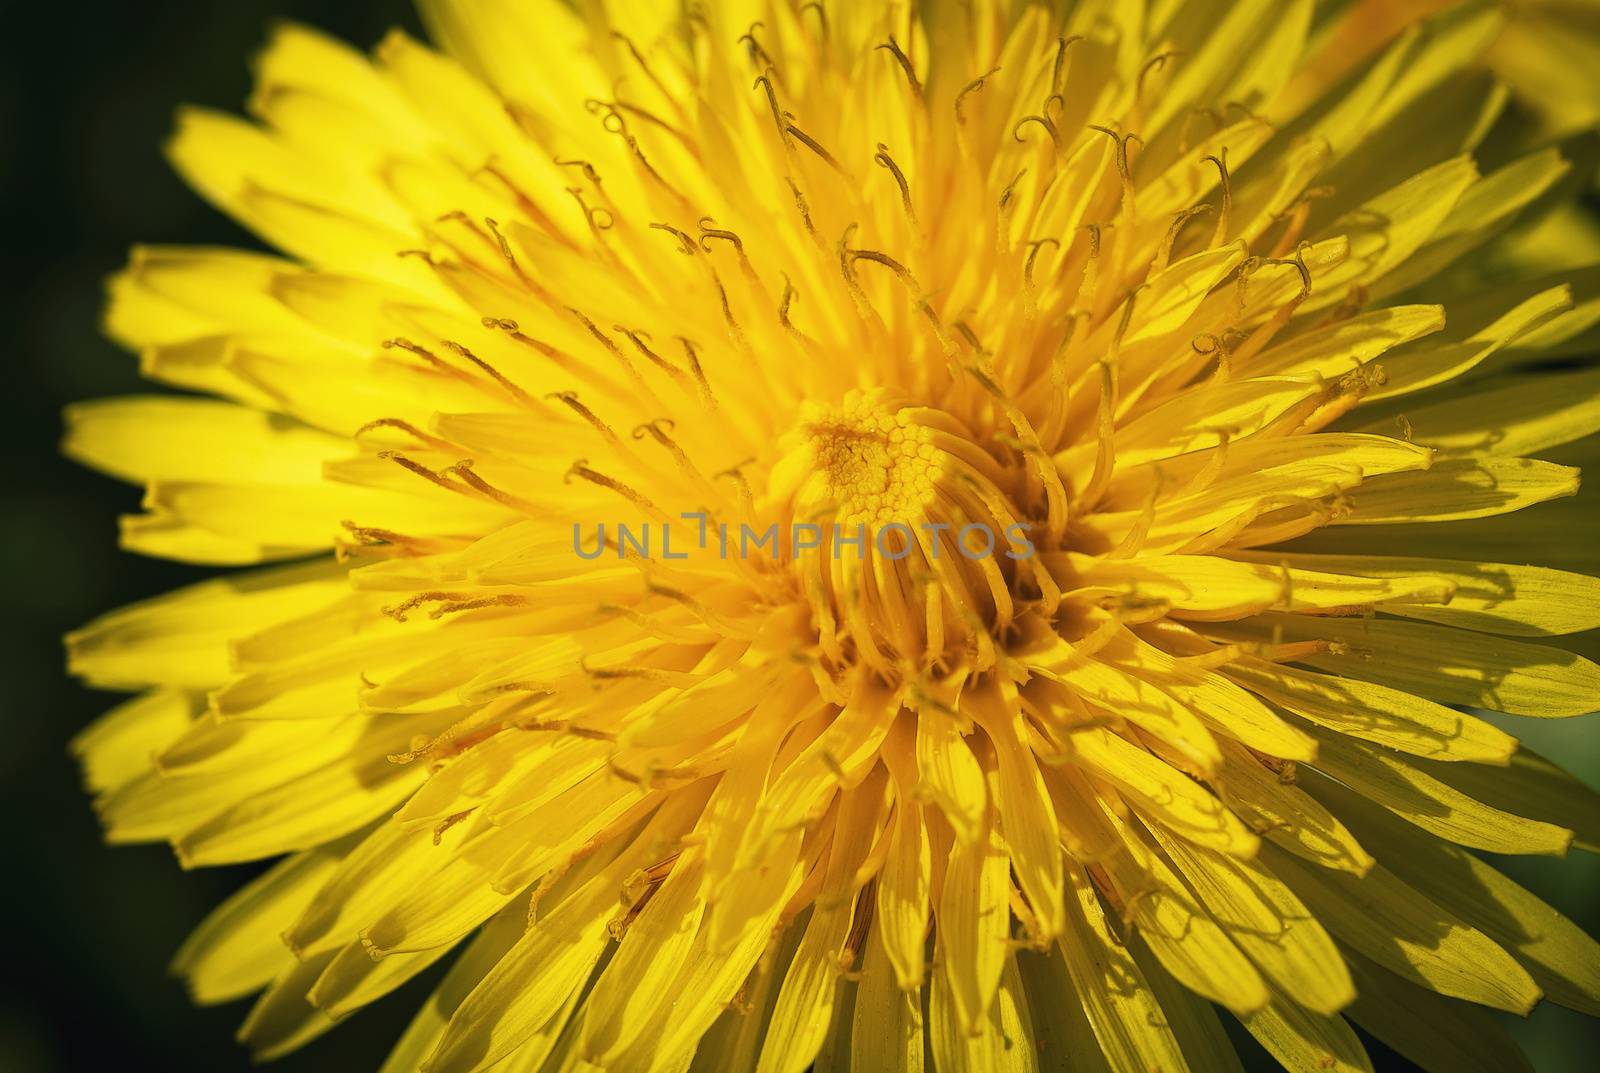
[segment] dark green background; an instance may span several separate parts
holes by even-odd
[[[102,279],[122,263],[132,242],[254,244],[251,238],[186,190],[166,166],[159,149],[179,101],[237,110],[249,91],[248,61],[272,20],[297,18],[369,47],[393,24],[419,32],[415,15],[401,0],[317,4],[294,0],[231,0],[225,4],[0,4],[0,168],[4,283],[0,290],[0,391],[6,411],[0,423],[0,617],[8,634],[0,654],[0,1073],[118,1070],[219,1073],[251,1067],[230,1037],[246,1006],[195,1009],[164,967],[187,930],[253,870],[234,868],[181,873],[165,847],[105,848],[66,751],[67,739],[113,701],[64,678],[59,636],[102,610],[174,587],[206,572],[122,554],[115,547],[115,517],[136,507],[138,491],[69,465],[56,456],[60,408],[69,401],[141,390],[133,360],[98,334]],[[374,1070],[434,977],[429,975],[273,1068],[285,1072]],[[1578,853],[1569,862],[1513,860],[1507,867],[1592,929],[1600,928],[1600,861]],[[1591,1070],[1600,1036],[1586,1019],[1546,1005],[1520,1031],[1543,1073]],[[1536,746],[1593,777],[1600,773],[1600,737],[1591,724],[1516,727]],[[1374,1045],[1373,1056],[1383,1070],[1411,1068]]]

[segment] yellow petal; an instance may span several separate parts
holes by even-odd
[[[1323,308],[1339,301],[1350,286],[1374,281],[1405,261],[1437,231],[1463,193],[1479,178],[1471,157],[1462,156],[1439,163],[1378,196],[1328,226],[1325,233],[1350,235],[1350,254],[1345,263],[1318,282],[1318,290],[1301,309]]]
[[[1600,541],[1549,541],[1549,532],[1579,532],[1596,523],[1596,504],[1589,495],[1580,494],[1507,514],[1445,524],[1427,523],[1386,525],[1381,531],[1363,527],[1327,526],[1295,541],[1294,549],[1319,553],[1363,555],[1372,553],[1375,534],[1387,548],[1426,548],[1430,553],[1458,560],[1475,560],[1487,563],[1517,562],[1529,547],[1541,547],[1540,565],[1600,576]]]
[[[977,1032],[988,1014],[1006,962],[1010,932],[1010,860],[997,832],[991,826],[977,842],[956,844],[952,847],[936,912],[939,955],[954,1011],[963,1033]]]
[[[965,741],[955,716],[925,707],[916,722],[916,752],[918,785],[929,801],[943,813],[960,842],[970,843],[980,838],[984,813],[987,807],[987,790],[981,769]]]
[[[211,816],[176,839],[173,846],[183,864],[191,867],[256,860],[312,846],[357,829],[391,811],[422,782],[423,772],[399,767],[388,760],[395,747],[379,740],[372,756],[356,756],[349,765],[321,768],[257,793]],[[240,779],[233,775],[217,777],[233,782],[235,793]]]
[[[1336,84],[1391,38],[1393,43],[1346,101],[1341,91],[1334,94],[1342,137],[1339,180],[1362,191],[1392,171],[1407,175],[1424,162],[1474,145],[1505,101],[1505,91],[1491,94],[1493,106],[1487,119],[1478,100],[1494,82],[1476,63],[1503,21],[1499,9],[1470,7],[1442,13],[1418,26],[1429,10],[1356,8],[1357,15],[1321,34],[1319,52],[1298,79],[1301,89],[1314,93]],[[1367,82],[1375,82],[1374,92],[1367,92]]]
[[[1126,346],[1146,339],[1156,338],[1181,328],[1189,319],[1204,297],[1245,259],[1241,242],[1203,251],[1171,265],[1149,282],[1148,291],[1140,293],[1138,326],[1123,340]]]
[[[540,806],[604,765],[607,743],[551,732],[525,734],[520,740],[497,743],[492,741],[460,755],[436,772],[396,815],[396,819],[409,830],[430,830],[466,809],[488,802],[487,812],[501,823]]]
[[[700,1040],[695,1050],[690,1070],[707,1073],[722,1069],[753,1070],[759,1056],[765,1024],[776,1002],[780,977],[791,961],[798,945],[802,929],[793,927],[786,930],[773,951],[758,964],[744,984],[738,1004],[727,1009]],[[845,994],[842,1003],[849,1005],[850,995]],[[819,1064],[826,1054],[819,1054]]]
[[[172,970],[184,978],[195,1001],[206,1004],[230,1001],[264,987],[293,963],[293,956],[278,936],[303,910],[317,890],[331,874],[346,846],[337,843],[288,857],[238,891],[209,914],[199,927],[188,937],[173,960]]]
[[[1537,330],[1556,321],[1574,308],[1571,288],[1564,284],[1538,293],[1463,340],[1430,348],[1418,348],[1387,358],[1382,364],[1383,380],[1363,397],[1366,403],[1407,395],[1450,380],[1484,366],[1491,367],[1496,355],[1515,343],[1533,336]]]
[[[1341,678],[1247,657],[1226,666],[1225,675],[1276,705],[1331,730],[1414,755],[1443,760],[1461,760],[1504,765],[1515,750],[1517,740],[1487,722],[1404,691],[1355,679]]]
[[[486,1068],[519,1048],[555,1018],[557,1033],[610,940],[608,921],[621,910],[617,895],[635,870],[654,863],[661,844],[673,842],[691,826],[704,803],[704,794],[688,793],[671,798],[623,849],[613,855],[603,850],[575,867],[568,892],[516,936],[507,950],[484,974],[453,1012],[427,1067],[434,1073],[465,1073]]]
[[[1159,828],[1151,828],[1156,840],[1221,928],[1283,993],[1296,1003],[1324,1016],[1335,1013],[1353,1000],[1355,992],[1341,955],[1319,922],[1287,886],[1258,861],[1243,861],[1167,837]]]
[[[1387,275],[1372,292],[1375,299],[1398,293],[1434,276],[1505,227],[1515,216],[1571,170],[1556,148],[1549,148],[1504,165],[1470,186],[1457,202],[1450,215],[1426,245],[1406,261],[1404,265]]]
[[[431,950],[394,956],[378,961],[372,959],[359,940],[353,940],[342,948],[327,965],[307,992],[306,1000],[328,1017],[339,1019],[388,994],[428,968],[454,948],[448,944]],[[517,907],[509,907],[507,912],[516,912]]]
[[[897,774],[897,795],[888,851],[877,880],[875,926],[899,986],[908,992],[921,987],[924,968],[924,952],[930,908],[932,866],[930,846],[921,806],[909,797]]]
[[[183,690],[161,689],[151,691],[117,706],[97,719],[72,739],[70,749],[82,765],[86,787],[97,793],[109,791],[150,770],[153,757],[187,729],[204,703]]]
[[[1100,803],[1098,790],[1087,776],[1070,762],[1070,754],[1062,754],[1060,766],[1050,766],[1057,761],[1040,759],[1046,765],[1040,770],[1049,790],[1063,847],[1071,854],[1081,860],[1092,860],[1114,851],[1119,839]]]
[[[1068,927],[1058,941],[1076,1001],[1080,1003],[1109,1066],[1114,1070],[1187,1070],[1181,1050],[1153,994],[1138,967],[1110,927],[1087,875],[1073,867],[1067,874],[1071,891],[1068,897]]]
[[[1545,321],[1483,364],[1478,370],[1479,374],[1546,363],[1551,357],[1567,357],[1587,352],[1600,311],[1600,274],[1587,251],[1595,240],[1591,220],[1574,206],[1571,211],[1561,207],[1544,213],[1534,226],[1520,230],[1516,237],[1500,241],[1508,260],[1527,262],[1528,268],[1522,278],[1500,281],[1497,273],[1494,286],[1475,290],[1452,303],[1452,318],[1461,325],[1477,325],[1492,322],[1494,318],[1555,286],[1568,285],[1573,293],[1573,308]]]
[[[392,76],[410,104],[427,122],[429,129],[442,139],[458,166],[472,169],[493,156],[544,214],[554,215],[570,227],[577,225],[571,199],[561,197],[564,175],[551,161],[541,156],[523,135],[507,108],[489,87],[475,80],[452,58],[429,49],[398,31],[390,32],[376,49],[384,70]]]
[[[1346,1013],[1353,1022],[1410,1061],[1431,1073],[1530,1073],[1532,1066],[1500,1019],[1486,1011],[1448,999],[1409,984],[1359,955],[1349,956],[1359,995]]]
[[[75,404],[65,411],[66,436],[61,449],[71,458],[136,483],[152,481],[231,481],[270,484],[306,485],[320,482],[322,464],[350,452],[346,442],[288,419],[220,401],[194,398],[129,396]],[[152,427],[162,430],[159,436],[149,435]]]
[[[1547,759],[1524,747],[1514,754],[1506,768],[1487,768],[1476,765],[1423,765],[1433,777],[1496,807],[1574,830],[1576,847],[1600,853],[1600,793]]]
[[[247,538],[224,536],[189,523],[167,512],[152,512],[138,515],[124,515],[119,518],[119,546],[128,552],[185,563],[216,566],[253,566],[306,556],[304,548],[266,545]]]
[[[892,1073],[923,1073],[924,1044],[920,991],[902,988],[876,928],[868,940],[860,977],[857,983],[850,1035],[853,1066]]]
[[[108,332],[120,343],[134,349],[189,340],[221,333],[254,333],[304,335],[302,328],[270,293],[273,280],[303,271],[291,261],[258,253],[222,248],[198,247],[135,246],[126,267],[110,281],[111,306],[107,313]]]
[[[1191,709],[1214,731],[1268,755],[1290,760],[1308,760],[1315,754],[1315,744],[1306,734],[1292,726],[1249,692],[1236,686],[1221,674],[1204,670],[1180,660],[1153,645],[1140,642],[1135,648],[1136,658],[1116,665],[1158,686]],[[1109,657],[1118,654],[1101,652]]]
[[[616,887],[596,879],[585,885],[525,931],[452,1012],[427,1065],[435,1073],[460,1073],[482,1069],[513,1051],[553,1019],[557,1018],[590,974],[609,941],[605,921],[616,909]],[[626,875],[612,872],[608,877],[619,883]]]
[[[1509,950],[1543,989],[1550,1000],[1593,1016],[1600,1013],[1600,945],[1576,924],[1475,855],[1392,820],[1355,792],[1320,779],[1314,791],[1340,808],[1399,877]]]
[[[394,255],[397,250],[418,244],[413,223],[375,181],[292,148],[272,133],[220,113],[189,107],[181,111],[167,151],[175,167],[199,193],[280,248],[316,264],[371,270],[402,285],[423,277]]]
[[[696,1041],[717,1018],[725,1004],[732,999],[771,940],[773,927],[785,902],[794,894],[813,862],[800,855],[777,883],[777,897],[738,925],[730,941],[716,944],[726,953],[715,955],[710,929],[701,927],[677,977],[658,996],[634,1047],[622,1054],[614,1066],[627,1069],[649,1069],[692,1052]]]
[[[1346,92],[1330,100],[1327,114],[1319,117],[1315,130],[1343,153],[1349,153],[1378,115],[1378,108],[1395,87],[1400,69],[1405,62],[1415,60],[1418,33],[1401,34],[1374,62],[1372,54],[1386,43],[1384,36],[1371,33],[1367,23],[1347,23],[1325,39],[1313,43],[1302,69],[1295,75],[1281,100],[1274,102],[1273,118],[1278,122],[1300,114],[1363,63],[1368,65]],[[1400,22],[1387,30],[1392,35],[1404,22]],[[1361,43],[1358,49],[1351,49],[1352,37]]]
[[[1044,951],[1018,950],[1016,958],[1027,992],[1031,1010],[1035,1012],[1033,1042],[1041,1068],[1049,1070],[1070,1069],[1084,1073],[1113,1073],[1089,1022],[1084,1004],[1074,989],[1063,958],[1054,946]],[[1148,962],[1140,966],[1149,978],[1153,972]],[[1168,987],[1179,992],[1184,990],[1167,978]],[[1210,1003],[1203,1003],[1208,1012],[1212,1009]],[[1205,1069],[1194,1073],[1212,1073]]]
[[[1268,425],[1299,404],[1323,392],[1322,385],[1312,378],[1264,377],[1200,386],[1149,409],[1116,430],[1116,464],[1121,469],[1220,445],[1225,428],[1233,439],[1239,439]],[[1081,458],[1092,466],[1093,453],[1076,448],[1066,458]],[[1204,425],[1198,425],[1189,418],[1198,412],[1208,415]]]
[[[249,1047],[255,1060],[264,1061],[289,1053],[332,1028],[336,1023],[307,1001],[306,994],[333,957],[331,953],[292,965],[286,969],[256,1001],[237,1033],[237,1040]]]
[[[450,55],[462,58],[463,63],[509,97],[559,106],[572,103],[584,93],[603,86],[603,71],[587,56],[584,18],[580,12],[561,9],[535,15],[515,3],[476,4],[442,0],[427,0],[420,8],[431,38],[442,43]],[[665,10],[649,10],[649,5],[634,4],[615,25],[626,26],[637,41],[652,42],[665,28]],[[550,56],[550,61],[531,71],[526,59],[531,49]]]
[[[1229,150],[1230,164],[1242,163],[1269,141],[1273,131],[1256,117],[1244,117],[1188,145],[1187,150],[1175,162],[1153,175],[1148,183],[1140,181],[1135,192],[1135,208],[1142,220],[1171,216],[1194,205],[1214,192],[1220,183],[1220,174],[1206,158],[1217,155],[1224,145]],[[1288,166],[1280,170],[1281,185],[1271,193],[1277,196],[1271,211],[1280,212],[1303,190],[1313,168],[1305,159],[1315,151],[1296,157],[1298,167]],[[1234,199],[1244,211],[1240,215],[1252,223],[1229,236],[1253,241],[1264,228],[1256,226],[1258,217],[1267,211],[1265,205],[1252,214],[1255,205],[1240,193]],[[1084,223],[1080,213],[1076,219],[1051,218],[1048,223],[1065,225],[1050,233],[1059,233]],[[1076,152],[1110,150],[1109,142],[1090,142]]]
[[[378,1073],[415,1073],[438,1044],[448,1022],[466,995],[503,956],[522,933],[524,923],[511,914],[502,914],[474,938],[452,963],[442,980],[419,1010],[390,1052]]]
[[[419,369],[386,351],[353,355],[347,349],[321,339],[288,341],[253,338],[229,338],[209,352],[197,346],[185,351],[163,350],[146,355],[147,375],[203,390],[214,391],[266,409],[291,415],[308,424],[342,436],[351,436],[376,419],[397,418],[423,429],[439,409],[479,409],[485,405],[484,395],[470,381]]]
[[[344,522],[419,536],[468,534],[492,526],[508,515],[504,507],[483,504],[419,481],[414,489],[405,492],[322,483],[303,487],[185,482],[152,484],[146,499],[147,509],[174,517],[223,537],[300,550],[302,556],[325,551],[340,537],[348,538],[349,530]]]
[[[1030,671],[1044,679],[1049,685],[1037,687],[1041,696],[1048,697],[1061,690],[1069,691],[1075,699],[1087,702],[1134,725],[1172,747],[1203,772],[1214,768],[1219,756],[1215,739],[1191,710],[1157,686],[1097,658],[1085,655],[1058,637],[1049,649],[1027,653],[1021,657]],[[1125,653],[1131,646],[1131,637],[1122,636],[1106,646],[1105,656],[1112,657]]]
[[[1164,969],[1190,990],[1241,1015],[1264,1007],[1270,996],[1260,974],[1164,860],[1144,845],[1137,834],[1124,830],[1124,852],[1105,861],[1103,867],[1113,882],[1127,922],[1135,928]]]
[[[1445,602],[1450,596],[1449,583],[1434,577],[1415,577],[1387,580],[1302,569],[1271,563],[1269,555],[1248,563],[1200,555],[1152,555],[1126,559],[1098,558],[1069,553],[1067,557],[1079,585],[1089,589],[1101,588],[1167,604],[1173,617],[1200,620],[1232,619],[1267,610],[1330,610],[1405,601],[1423,603]]]
[[[1310,22],[1310,8],[1300,3],[1285,5],[1262,2],[1239,3],[1217,18],[1205,20],[1203,33],[1197,33],[1192,58],[1163,90],[1149,120],[1152,130],[1158,130],[1189,106],[1212,100],[1270,100],[1292,71],[1302,49]],[[1174,47],[1189,51],[1190,43],[1181,39]]]
[[[1214,460],[1210,451],[1195,452],[1168,463],[1136,468],[1112,482],[1110,511],[1090,515],[1077,523],[1109,547],[1119,546],[1146,517],[1146,508],[1154,500],[1157,507],[1143,541],[1144,553],[1209,552],[1228,544],[1247,525],[1271,511],[1339,495],[1376,476],[1428,469],[1433,452],[1400,440],[1352,434],[1326,433],[1285,437],[1253,437],[1228,448],[1215,482],[1168,500],[1160,500],[1158,492],[1200,475],[1201,467]]]
[[[193,865],[244,861],[310,848],[363,826],[415,786],[422,773],[393,764],[388,758],[426,725],[405,717],[380,726],[355,717],[305,723],[300,734],[284,735],[267,730],[263,738],[246,737],[237,751],[227,749],[231,763],[214,762],[196,773],[149,771],[123,784],[97,803],[108,839],[119,842],[165,839],[173,842],[182,861]],[[191,726],[205,733],[205,719]]]
[[[220,685],[236,672],[230,643],[249,634],[326,607],[348,589],[347,570],[343,565],[325,562],[229,576],[203,582],[104,615],[67,637],[68,669],[102,686],[123,688],[151,683],[204,689]]]
[[[1224,760],[1219,782],[1228,803],[1251,828],[1290,853],[1322,866],[1363,876],[1374,861],[1344,825],[1322,805],[1291,782],[1293,769],[1285,766],[1281,772],[1270,770],[1255,755],[1232,743],[1224,743]]]
[[[974,1073],[1037,1073],[1039,1067],[1032,1042],[1033,1032],[1028,996],[1017,971],[1014,956],[1005,959],[996,997],[979,1023],[969,1029],[964,1026],[952,986],[942,977],[936,977],[932,984],[929,1005],[928,1039],[936,1070],[970,1070]]]
[[[698,931],[706,908],[702,888],[701,852],[693,846],[674,863],[672,870],[632,923],[584,1004],[583,1052],[590,1060],[602,1065],[634,1043],[646,1023],[646,1016],[681,968]],[[830,938],[833,922],[827,920],[812,945],[812,967],[822,956],[816,945]]]
[[[878,751],[900,706],[898,696],[875,682],[871,676],[863,676],[848,704],[783,772],[774,776],[749,823],[742,842],[741,863],[747,863],[765,854],[769,843],[787,833],[797,830],[826,807],[835,788],[856,786],[876,766]]]
[[[1384,475],[1365,482],[1348,496],[1348,511],[1337,516],[1336,525],[1378,525],[1424,521],[1437,522],[1482,518],[1514,511],[1550,500],[1577,494],[1580,473],[1574,468],[1526,458],[1488,458],[1480,459],[1452,459],[1438,462],[1426,472]]]
[[[1026,727],[1014,688],[1006,681],[993,687],[969,693],[963,700],[987,732],[995,751],[994,798],[1002,835],[1010,855],[1010,864],[1031,907],[1040,930],[1039,939],[1052,939],[1063,927],[1064,884],[1061,845],[1049,792],[1034,756],[1026,743]]]
[[[1072,740],[1080,760],[1121,791],[1152,818],[1185,839],[1238,856],[1251,856],[1260,841],[1224,803],[1194,782],[1149,753],[1102,729],[1074,734]]]
[[[1600,627],[1600,579],[1577,573],[1538,566],[1470,560],[1370,555],[1335,555],[1271,552],[1265,553],[1236,553],[1241,557],[1263,562],[1277,558],[1309,568],[1381,577],[1432,576],[1453,585],[1453,594],[1446,604],[1415,605],[1403,600],[1384,606],[1387,613],[1485,632],[1531,637],[1575,633]]]
[[[841,980],[852,952],[846,949],[854,925],[857,901],[854,877],[871,848],[881,814],[884,786],[880,777],[844,794],[823,880],[799,944],[786,970],[774,1005],[766,1020],[767,1029],[757,1065],[757,1073],[803,1073],[822,1049],[836,1018]],[[879,983],[893,989],[893,978],[886,973]]]
[[[1404,410],[1413,440],[1446,453],[1505,456],[1531,455],[1585,437],[1600,429],[1600,370],[1560,371],[1551,370],[1486,381],[1481,390],[1443,401]],[[1392,421],[1369,426],[1368,431],[1386,431],[1396,427]]]
[[[1395,347],[1438,331],[1445,326],[1444,308],[1436,305],[1401,305],[1368,311],[1301,334],[1290,340],[1269,347],[1247,365],[1250,375],[1287,377],[1317,375],[1332,379],[1355,370]]]
[[[459,939],[504,907],[516,894],[552,869],[565,864],[580,847],[612,825],[625,822],[649,803],[638,786],[596,775],[556,798],[548,807],[513,825],[474,832],[426,885],[408,891],[364,926],[360,934],[373,958],[430,949]]]
[[[1241,1020],[1250,1033],[1286,1070],[1326,1070],[1330,1073],[1372,1073],[1373,1068],[1363,1045],[1354,1031],[1342,1017],[1320,1015],[1288,1001],[1280,1001]]]
[[[1539,854],[1564,855],[1572,837],[1572,831],[1496,809],[1454,789],[1393,753],[1380,748],[1360,745],[1336,734],[1317,732],[1320,745],[1315,766],[1415,825],[1458,844],[1501,854]]]
[[[463,825],[442,832],[436,844],[427,832],[410,832],[391,818],[377,826],[340,860],[335,871],[281,937],[298,958],[336,950],[357,933],[361,915],[398,899],[411,885],[422,882],[447,861],[450,852],[440,847],[452,845],[468,829]]]
[[[257,97],[265,96],[274,90],[291,87],[311,91],[322,97],[358,107],[382,119],[396,133],[425,134],[399,93],[388,79],[384,78],[364,54],[333,38],[308,27],[292,23],[281,23],[273,27],[265,47],[256,58]]]
[[[1399,621],[1330,619],[1271,614],[1211,628],[1242,639],[1323,640],[1334,643],[1327,651],[1308,654],[1299,661],[1337,675],[1358,678],[1439,701],[1529,716],[1558,717],[1588,714],[1600,696],[1600,667],[1584,658],[1562,650],[1428,624]]]
[[[1140,937],[1135,935],[1128,946],[1182,1051],[1189,1073],[1244,1073],[1238,1050],[1228,1036],[1216,1007],[1179,984],[1161,967]],[[1096,1069],[1102,1073],[1105,1069],[1102,1058]],[[1091,1038],[1089,1048],[1098,1051]]]
[[[1285,881],[1336,938],[1411,982],[1442,994],[1525,1015],[1541,997],[1541,991],[1524,969],[1493,940],[1460,920],[1378,865],[1362,877],[1314,870],[1270,846],[1263,850],[1263,862]]]

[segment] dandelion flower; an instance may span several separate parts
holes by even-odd
[[[1427,4],[1427,22],[1362,30],[1373,8],[1292,2],[655,3],[425,2],[440,52],[395,33],[369,59],[303,28],[280,28],[260,58],[250,121],[186,109],[168,151],[191,185],[282,253],[142,247],[111,284],[108,326],[153,379],[190,392],[88,403],[68,414],[67,453],[149,489],[121,536],[129,550],[187,562],[252,567],[104,617],[69,639],[71,669],[95,685],[140,692],[76,741],[112,842],[169,840],[185,868],[281,858],[204,923],[176,960],[199,1002],[259,993],[240,1038],[262,1057],[292,1050],[444,957],[449,969],[388,1060],[385,1073],[566,1070],[1026,1070],[1199,1071],[1238,1068],[1222,1023],[1233,1017],[1289,1070],[1370,1069],[1356,1026],[1431,1070],[1511,1070],[1524,1062],[1493,1010],[1525,1013],[1540,999],[1600,1012],[1600,947],[1473,852],[1553,854],[1600,845],[1600,798],[1479,713],[1566,718],[1597,708],[1600,571],[1576,471],[1600,426],[1600,377],[1579,359],[1593,344],[1600,251],[1574,205],[1584,177],[1558,147],[1504,152],[1504,93],[1483,57],[1502,38],[1495,6]]]

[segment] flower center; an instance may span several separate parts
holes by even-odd
[[[808,404],[797,426],[783,441],[784,455],[773,474],[771,485],[778,497],[790,500],[796,521],[834,523],[853,530],[857,525],[884,526],[898,522],[914,525],[925,518],[935,499],[936,482],[949,471],[931,428],[916,421],[916,410],[906,407],[891,409],[880,395],[854,392],[843,405],[833,410]]]
[[[806,406],[793,429],[780,440],[780,457],[768,480],[768,500],[789,515],[795,535],[790,561],[811,608],[822,650],[835,665],[861,660],[888,678],[903,680],[933,667],[963,662],[978,670],[993,659],[992,635],[1012,622],[1018,588],[1034,597],[1050,583],[1037,583],[1033,525],[1017,504],[1025,489],[1025,473],[1017,461],[998,461],[958,419],[939,409],[901,403],[884,391],[853,391],[838,407]]]

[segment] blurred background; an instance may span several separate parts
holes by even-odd
[[[181,186],[159,151],[180,101],[238,111],[249,90],[249,60],[275,19],[302,20],[365,47],[396,25],[421,33],[415,14],[402,0],[230,0],[225,4],[167,0],[161,4],[27,5],[0,4],[7,31],[0,45],[0,168],[3,256],[0,319],[10,370],[0,381],[4,473],[0,517],[0,590],[7,636],[0,646],[0,678],[7,691],[0,715],[0,916],[0,1073],[73,1073],[107,1068],[216,1073],[253,1068],[231,1036],[247,1004],[197,1009],[165,968],[185,933],[254,871],[243,867],[183,873],[165,846],[105,848],[66,748],[68,738],[115,701],[66,679],[59,636],[105,609],[162,592],[211,572],[126,555],[115,548],[116,516],[136,509],[138,491],[74,466],[56,456],[60,409],[70,401],[143,390],[134,359],[102,339],[98,330],[102,280],[123,263],[132,242],[257,246],[252,238]],[[274,1067],[282,1073],[374,1071],[436,977],[430,973]],[[1600,858],[1576,852],[1570,860],[1516,859],[1497,863],[1593,932],[1600,931]],[[1547,1004],[1515,1028],[1541,1073],[1592,1071],[1600,1025]],[[1531,744],[1594,783],[1600,782],[1600,726],[1526,721],[1515,729]],[[1412,1066],[1371,1042],[1379,1070],[1410,1070]],[[1243,1036],[1252,1069],[1277,1068]]]

